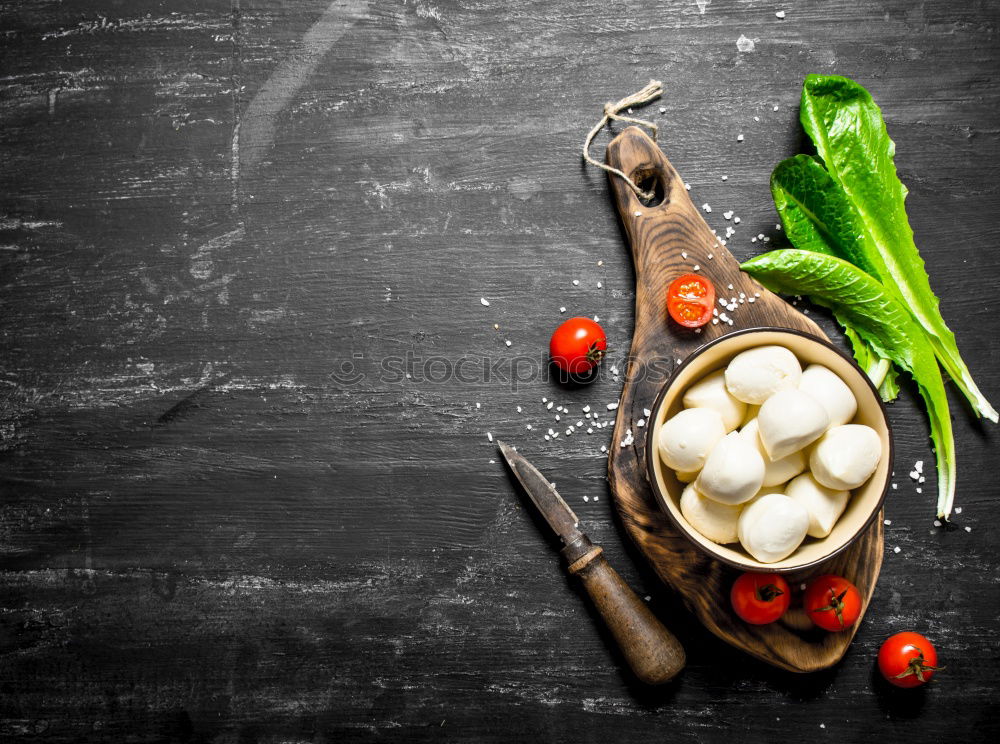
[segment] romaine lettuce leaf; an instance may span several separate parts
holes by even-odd
[[[954,335],[943,320],[922,259],[915,245],[904,204],[907,192],[897,175],[894,163],[895,145],[889,137],[879,108],[865,88],[841,76],[808,75],[803,86],[800,114],[803,127],[814,143],[830,178],[841,188],[849,207],[841,219],[820,221],[833,235],[842,236],[857,227],[859,239],[851,242],[852,255],[842,254],[877,278],[926,331],[927,339],[944,368],[978,413],[997,423],[999,416],[977,387],[958,350]],[[832,206],[830,189],[818,188],[818,182],[795,193],[811,192],[817,206]],[[794,175],[820,177],[816,170],[800,168]],[[854,250],[864,255],[855,258]]]
[[[950,514],[954,497],[956,468],[953,433],[942,376],[927,336],[905,307],[875,279],[847,261],[834,256],[803,250],[786,249],[771,251],[743,263],[741,267],[774,292],[808,295],[814,302],[828,307],[880,356],[893,362],[912,375],[925,402],[930,422],[931,437],[934,444],[938,476],[938,516],[946,519]]]

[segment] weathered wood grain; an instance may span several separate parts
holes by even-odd
[[[892,406],[899,488],[887,502],[883,574],[851,650],[835,669],[803,677],[773,669],[722,643],[702,627],[646,565],[618,518],[605,479],[611,428],[544,441],[555,421],[541,397],[611,419],[633,326],[634,276],[603,175],[578,163],[582,136],[600,115],[600,105],[655,78],[669,81],[658,120],[662,143],[721,233],[727,208],[743,218],[729,247],[739,260],[763,249],[758,233],[778,240],[766,180],[775,162],[803,148],[796,107],[802,76],[815,71],[850,74],[871,90],[887,114],[916,235],[946,317],[986,395],[1000,400],[997,302],[998,25],[996,3],[892,0],[801,0],[778,21],[774,6],[748,0],[691,0],[555,3],[416,0],[368,3],[337,36],[274,120],[273,138],[256,157],[232,145],[242,117],[325,14],[361,6],[324,0],[6,1],[0,7],[0,739],[19,741],[245,741],[637,739],[668,734],[680,742],[779,739],[793,732],[842,740],[992,740],[997,732],[994,631],[1000,598],[994,429],[973,424],[953,395],[959,462],[956,526],[933,528],[933,476],[918,494],[906,475],[915,460],[931,461],[924,415],[912,389]],[[658,693],[641,692],[629,679],[504,473],[485,431],[512,441],[554,480],[613,564],[678,634],[689,653],[684,675]],[[525,355],[539,372],[560,309],[600,317],[615,350],[593,386],[569,389],[539,374],[515,384],[483,370]],[[948,669],[935,689],[902,697],[872,680],[872,658],[882,638],[906,626],[935,638]],[[383,360],[405,356],[468,363],[465,381],[382,371]],[[825,334],[841,339],[830,318],[809,307]],[[755,41],[754,52],[737,51],[740,35]],[[364,379],[345,383],[348,364]]]
[[[764,326],[796,329],[826,339],[818,325],[739,270],[738,262],[709,227],[690,198],[681,177],[654,141],[637,127],[631,125],[608,144],[606,163],[630,176],[637,183],[657,183],[661,196],[654,205],[642,202],[619,176],[609,175],[611,191],[631,249],[636,276],[635,324],[625,383],[617,415],[608,464],[609,482],[625,528],[659,575],[713,634],[764,661],[794,672],[815,672],[837,663],[847,651],[858,626],[837,634],[810,632],[794,623],[781,622],[757,627],[735,620],[729,604],[729,588],[740,572],[706,556],[675,528],[654,497],[647,475],[646,446],[651,426],[643,426],[665,381],[652,370],[666,369],[707,343],[732,331]],[[755,302],[742,304],[726,321],[706,324],[698,333],[668,324],[664,305],[668,287],[677,276],[696,270],[713,282],[721,296],[754,298]],[[875,589],[883,554],[882,521],[879,517],[843,554],[789,579],[797,583],[827,572],[847,577],[861,590],[865,609]]]

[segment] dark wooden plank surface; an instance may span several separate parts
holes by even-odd
[[[803,677],[775,671],[732,650],[698,627],[648,570],[617,523],[604,479],[610,428],[547,442],[540,435],[554,424],[541,399],[605,410],[622,385],[609,371],[588,388],[567,389],[542,375],[545,343],[561,313],[599,314],[616,350],[629,348],[634,279],[603,175],[579,165],[578,145],[603,103],[657,78],[665,81],[660,141],[717,228],[727,208],[743,217],[731,247],[739,259],[761,250],[749,237],[774,232],[766,179],[775,162],[803,147],[795,109],[804,73],[848,73],[870,88],[886,111],[915,230],[947,317],[985,393],[997,403],[998,154],[998,8],[994,2],[819,0],[782,5],[732,0],[615,3],[323,2],[0,2],[0,153],[0,739],[18,741],[238,741],[632,739],[648,735],[692,742],[774,738],[985,740],[996,735],[997,618],[1000,601],[994,427],[974,424],[953,395],[960,477],[955,527],[935,530],[933,477],[919,495],[905,473],[916,459],[931,463],[925,419],[910,388],[893,407],[899,488],[887,502],[886,557],[871,608],[846,659],[832,671]],[[486,431],[512,441],[555,481],[611,560],[682,638],[690,665],[678,682],[652,693],[632,685],[497,459]],[[935,689],[898,696],[873,680],[871,660],[882,637],[908,627],[935,638],[948,669]],[[829,335],[840,338],[829,319],[810,309]]]

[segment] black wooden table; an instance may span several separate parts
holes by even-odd
[[[660,142],[720,229],[727,208],[743,218],[730,247],[740,259],[760,251],[776,220],[766,181],[774,164],[805,146],[796,115],[801,81],[808,72],[846,73],[874,92],[895,139],[913,227],[947,318],[985,394],[999,403],[997,335],[1000,9],[992,2],[677,0],[662,2],[357,2],[352,1],[0,2],[2,134],[0,187],[0,740],[162,742],[630,740],[975,741],[996,736],[999,586],[995,426],[975,423],[957,395],[952,398],[959,458],[958,509],[952,527],[934,528],[934,477],[919,492],[906,474],[919,459],[933,472],[926,418],[910,385],[892,407],[899,484],[887,503],[886,557],[871,609],[845,661],[828,672],[801,677],[772,670],[733,650],[697,626],[626,541],[604,479],[611,428],[544,441],[554,419],[542,400],[602,411],[617,398],[631,329],[634,278],[602,173],[581,164],[578,148],[604,103],[662,78],[666,95],[644,111],[661,125]],[[666,689],[644,690],[631,682],[499,461],[487,433],[515,442],[554,481],[620,570],[686,643],[690,666]],[[572,314],[599,315],[615,350],[595,384],[569,389],[546,377],[545,346],[556,323]],[[872,674],[875,650],[888,634],[911,627],[936,640],[947,668],[933,688],[895,695]],[[843,339],[829,318],[811,308],[830,335]]]

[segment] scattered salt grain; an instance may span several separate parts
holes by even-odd
[[[913,480],[916,481],[920,478],[920,474],[918,470],[914,470],[909,473],[909,477]]]
[[[559,312],[561,313],[565,313],[566,312],[566,308],[563,306],[559,308]]]
[[[734,221],[735,224],[739,224],[741,222],[741,218],[739,216],[735,216],[733,221]]]
[[[491,432],[487,432],[486,435],[489,442],[493,442],[493,436]]]
[[[970,526],[965,526],[964,529],[967,533],[971,533],[972,529]]]
[[[784,10],[780,10],[775,12],[775,14],[776,18],[781,19],[785,19],[786,15],[785,11]]]
[[[732,210],[730,210],[723,213],[723,215],[724,219],[729,220],[733,217],[734,213]]]
[[[582,427],[583,425],[583,421],[581,420],[582,421],[577,421],[576,426],[578,427]]]
[[[571,282],[574,286],[578,286],[580,284],[579,280],[575,279]]]
[[[711,253],[710,252],[707,256],[708,259],[710,260],[714,259],[714,255]]]
[[[681,253],[682,259],[687,259],[688,255],[686,251],[682,251]]]
[[[588,434],[592,434],[593,433],[593,429],[590,427],[589,426],[586,430],[587,435]]]
[[[494,323],[496,324],[493,325],[494,329],[495,330],[499,330],[499,324]]]
[[[663,114],[666,113],[666,107],[661,106],[659,109],[659,113]]]
[[[531,424],[527,424],[526,427],[527,430],[532,430],[532,426]]]
[[[597,288],[602,288],[602,282],[597,282]]]
[[[693,267],[693,271],[699,271],[700,269],[700,265],[696,264]]]
[[[897,554],[901,552],[901,548],[899,546],[895,546],[893,549],[893,552]]]
[[[583,412],[587,412],[591,411],[591,406],[588,404],[582,408]]]
[[[713,325],[717,325],[719,323],[719,319],[717,317],[712,319],[712,323]]]
[[[544,438],[547,442],[548,441],[551,439],[550,435],[546,434],[545,433]]]
[[[918,487],[915,489],[918,494],[922,493],[923,488]]]
[[[897,490],[898,489],[898,485],[896,483],[892,483],[892,488],[893,490]]]
[[[637,428],[639,428],[644,427],[646,422],[645,419],[639,419],[636,423]]]
[[[942,522],[939,520],[935,519],[933,523],[934,526],[936,527],[940,527],[942,526]]]
[[[634,214],[635,217],[641,217],[642,215],[641,211],[635,211]]]
[[[550,401],[546,404],[546,409],[549,410],[550,410],[553,408],[554,402]]]
[[[954,510],[956,514],[961,514],[962,512],[962,507],[956,507]]]
[[[559,422],[561,419],[560,415],[556,414],[554,418],[555,418],[555,421]]]
[[[920,460],[919,460],[915,462],[914,466],[914,470],[919,473],[923,473],[923,469],[924,461]]]
[[[686,190],[690,191],[691,188],[689,183],[685,182],[684,186]]]
[[[600,449],[602,453],[603,452],[607,452],[607,447],[604,445],[602,445]]]
[[[706,203],[702,205],[702,209],[707,213],[713,212],[711,206],[707,203]]]
[[[743,142],[744,140],[744,135],[742,134],[738,134],[736,139],[737,139],[738,142]]]
[[[779,110],[779,106],[778,105],[774,105],[772,109],[775,113],[776,112]]]
[[[594,319],[595,322],[599,322],[600,320],[600,318],[596,315],[595,314]]]
[[[598,266],[603,266],[603,260],[599,260],[597,263]]]
[[[755,243],[757,242],[757,238],[753,237],[751,239],[751,243]]]
[[[726,175],[722,175],[721,178],[722,181],[726,181],[728,180],[728,176]]]
[[[634,440],[633,434],[631,429],[626,430],[626,436],[621,440],[620,445],[621,448],[624,448],[633,444]]]
[[[618,408],[619,404],[618,402],[613,402],[615,403],[611,403],[607,404],[607,410],[614,410]]]
[[[759,122],[760,120],[759,116],[754,116],[753,119],[755,122]]]
[[[482,297],[481,296],[480,301],[483,306],[490,306],[490,302],[486,299]]]
[[[510,347],[512,344],[513,343],[509,340],[505,340],[505,342],[504,342],[507,347]]]
[[[889,526],[892,524],[891,520],[887,519],[886,519],[883,521],[884,525]]]
[[[651,410],[647,408],[644,408],[643,411],[645,416],[648,417],[651,415]]]
[[[584,502],[589,502],[589,497],[586,495],[585,495],[582,497]]]

